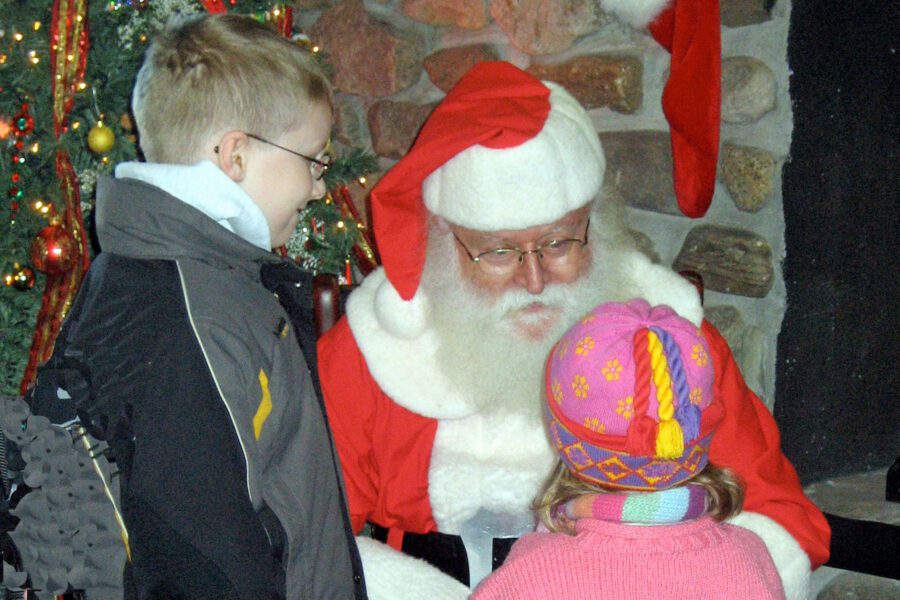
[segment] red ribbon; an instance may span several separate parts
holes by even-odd
[[[87,237],[84,233],[78,181],[67,152],[61,146],[56,153],[55,168],[64,203],[62,226],[71,234],[78,244],[79,258],[70,270],[61,274],[48,274],[25,372],[20,385],[20,392],[24,394],[33,381],[38,364],[49,359],[62,322],[68,313],[89,264]],[[72,109],[77,85],[82,82],[86,68],[89,46],[87,14],[88,0],[55,0],[52,7],[50,38],[51,96],[53,100],[54,131],[57,138],[66,131],[68,115]]]

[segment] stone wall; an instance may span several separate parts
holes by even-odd
[[[690,269],[703,274],[708,318],[719,327],[732,346],[748,382],[771,409],[774,396],[776,342],[785,309],[785,288],[780,267],[785,245],[780,173],[790,147],[792,120],[786,52],[790,5],[784,0],[764,11],[764,0],[720,0],[723,55],[721,148],[715,197],[707,216],[696,221],[680,215],[674,198],[669,133],[660,101],[669,65],[669,54],[644,31],[637,31],[601,11],[596,0],[319,0],[297,0],[296,22],[327,54],[337,95],[335,138],[340,143],[374,150],[386,170],[410,147],[417,130],[438,101],[469,67],[481,60],[504,59],[543,78],[561,83],[589,110],[608,157],[607,181],[611,192],[624,199],[632,228],[651,256],[677,270]],[[365,210],[365,189],[352,190],[358,205]]]

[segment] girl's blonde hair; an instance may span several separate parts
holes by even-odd
[[[177,17],[154,37],[137,76],[132,98],[132,108],[144,157],[151,162],[191,164],[202,156],[211,135],[235,129],[274,139],[301,126],[311,106],[325,102],[331,109],[332,91],[326,77],[310,53],[250,17],[232,14]]]
[[[532,506],[541,521],[550,531],[572,533],[569,529],[560,525],[556,517],[558,509],[568,501],[580,496],[615,491],[582,480],[573,475],[562,461],[558,461],[557,466],[545,482],[540,493]],[[736,474],[729,469],[717,467],[710,463],[696,475],[682,484],[694,483],[703,486],[708,493],[707,514],[721,522],[739,513],[744,499],[744,488]]]

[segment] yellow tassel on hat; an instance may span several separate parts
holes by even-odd
[[[668,370],[667,359],[663,351],[663,345],[656,333],[651,330],[648,334],[648,349],[650,357],[652,377],[657,393],[659,423],[656,440],[656,456],[660,458],[678,458],[684,453],[684,438],[681,426],[674,418],[675,410],[673,400],[672,382]]]
[[[660,421],[656,442],[656,456],[662,458],[679,458],[684,452],[684,439],[682,429],[677,420],[673,419]]]

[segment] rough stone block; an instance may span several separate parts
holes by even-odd
[[[474,30],[478,30],[484,28],[488,21],[488,13],[484,0],[404,0],[402,7],[404,14],[417,21],[439,27],[448,26]]]
[[[539,55],[556,53],[568,49],[576,38],[596,30],[603,21],[596,0],[569,0],[563,3],[556,0],[490,0],[490,13],[515,47],[528,54]]]
[[[353,147],[367,147],[369,143],[369,136],[367,124],[363,116],[364,110],[359,98],[351,95],[337,94],[334,103],[334,115],[335,123],[333,136],[336,140],[343,144]]]
[[[629,229],[628,232],[633,240],[637,248],[650,259],[653,263],[661,264],[661,258],[656,250],[655,244],[651,237],[639,230],[635,229]]]
[[[332,81],[336,90],[365,96],[383,97],[397,93],[415,82],[420,76],[422,59],[424,55],[424,43],[415,33],[402,32],[372,18],[366,10],[361,0],[345,0],[322,14],[314,25],[312,36],[328,52],[328,60],[333,69]]]
[[[741,210],[747,212],[756,212],[764,206],[772,195],[776,161],[773,155],[765,150],[725,143],[723,147],[718,173],[719,179],[723,182],[730,193],[735,204]]]
[[[293,0],[292,4],[295,10],[295,24],[300,11],[329,8],[333,4],[333,0]]]
[[[765,0],[720,0],[720,19],[722,24],[728,27],[735,28],[762,23],[770,20],[771,16],[764,6]]]
[[[766,396],[765,391],[766,372],[765,367],[766,345],[766,336],[760,329],[745,322],[741,313],[736,307],[727,305],[706,307],[703,315],[716,327],[726,340],[740,368],[742,375],[749,386],[766,405],[768,409],[772,412],[774,399]]]
[[[499,58],[497,52],[492,46],[484,44],[473,45],[449,48],[437,51],[427,57],[424,61],[424,67],[431,81],[444,92],[448,92],[471,67],[480,62],[497,60]]]
[[[705,289],[736,295],[761,298],[766,296],[771,289],[774,279],[774,269],[772,263],[772,249],[767,240],[755,233],[742,229],[713,225],[699,225],[689,232],[681,249],[673,264],[674,271],[691,270],[699,272],[703,277]]]
[[[420,128],[437,103],[418,105],[407,102],[379,101],[371,106],[368,112],[368,121],[374,151],[381,156],[399,159],[409,150]]]
[[[678,207],[674,192],[671,145],[669,134],[665,132],[644,130],[625,132],[603,132],[600,136],[607,162],[605,180],[623,199],[628,206],[645,210],[672,215],[682,215]]]
[[[757,121],[765,114],[774,109],[776,100],[776,85],[774,73],[764,62],[753,57],[743,56],[736,56],[722,60],[722,120],[729,123],[749,123]]]
[[[642,80],[643,64],[637,57],[594,55],[592,56],[581,56],[559,64],[533,64],[526,70],[538,78],[553,81],[563,86],[587,109],[602,107],[608,107],[615,111],[628,114],[636,112],[642,105]]]
[[[845,572],[838,575],[818,594],[816,600],[894,600],[900,596],[900,581],[858,573]]]

